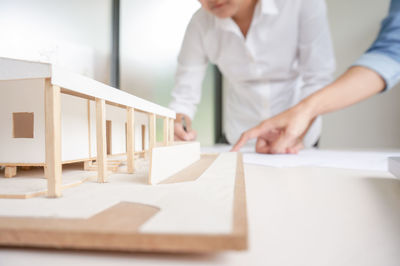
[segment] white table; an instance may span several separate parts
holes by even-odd
[[[245,252],[230,252],[208,255],[190,255],[140,254],[103,252],[65,251],[33,249],[0,248],[0,266],[26,265],[35,266],[55,265],[59,266],[82,265],[88,266],[117,265],[121,266],[126,265],[233,265],[314,266],[330,265],[335,266],[368,266],[396,266],[400,265],[400,181],[388,173],[367,171],[309,167],[291,168],[278,168],[250,165],[245,165],[249,228],[249,250]]]

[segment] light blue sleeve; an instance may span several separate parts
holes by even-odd
[[[400,0],[392,0],[390,7],[389,14],[382,23],[380,32],[376,40],[366,53],[352,65],[366,67],[376,72],[385,80],[386,84],[385,90],[389,89],[396,85],[400,80]]]

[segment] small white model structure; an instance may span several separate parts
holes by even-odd
[[[5,166],[5,177],[12,177],[16,175],[18,166],[44,166],[48,187],[47,192],[49,197],[61,197],[62,164],[85,161],[85,169],[96,168],[98,173],[98,182],[106,182],[108,168],[107,155],[126,154],[128,174],[134,172],[135,153],[145,154],[149,153],[150,162],[149,177],[149,184],[156,183],[192,164],[200,158],[200,147],[198,143],[173,143],[175,112],[171,110],[83,76],[65,71],[51,64],[4,58],[0,58],[0,166]],[[156,146],[156,117],[163,118],[163,144]]]

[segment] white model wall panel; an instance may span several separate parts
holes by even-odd
[[[109,105],[106,105],[106,120],[112,120],[112,154],[126,153],[126,145],[125,126],[127,114],[126,109],[113,106]],[[147,150],[149,141],[148,130],[148,115],[144,113],[139,112],[135,112],[134,118],[135,128],[135,151],[142,151],[142,125],[144,124],[146,127],[145,140],[145,145]],[[96,107],[94,101],[90,101],[90,110],[91,140],[91,157],[97,157],[96,148]]]
[[[119,154],[126,153],[126,126],[125,126],[127,115],[127,111],[125,108],[115,107],[117,106],[106,105],[106,120],[112,120],[112,134],[111,138],[112,142],[112,154]]]
[[[149,143],[149,127],[148,129],[149,121],[149,117],[147,114],[139,112],[135,112],[135,151],[141,151],[142,149],[142,125],[145,125],[146,129],[145,130],[145,149],[148,149]]]
[[[44,79],[28,79],[26,80],[20,80],[0,81],[0,163],[45,163],[45,132],[44,99]],[[12,116],[13,112],[34,112],[34,138],[13,138],[13,121]]]
[[[96,132],[96,106],[95,101],[90,101],[90,137],[91,141],[90,146],[90,153],[91,157],[95,157],[97,156]]]
[[[62,131],[61,135],[62,139],[62,161],[78,160],[90,158],[89,157],[88,114],[87,107],[87,100],[79,97],[63,94],[61,96],[61,107],[62,115],[61,119]]]

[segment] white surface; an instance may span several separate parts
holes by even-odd
[[[44,79],[33,79],[31,80],[0,81],[0,162],[7,163],[44,163],[45,159],[45,135],[44,100]],[[34,112],[34,138],[13,138],[13,123],[12,112]]]
[[[96,157],[97,155],[97,144],[96,140],[97,136],[96,131],[96,102],[94,101],[90,101],[90,137],[91,141],[90,146],[90,153],[92,157]]]
[[[44,171],[42,167],[27,171],[19,169],[17,173],[19,176],[12,178],[3,178],[2,174],[0,174],[0,194],[5,195],[12,195],[31,194],[37,192],[43,192],[47,191],[47,180],[44,176]],[[65,185],[77,184],[87,178],[97,178],[96,172],[88,172],[74,166],[69,165],[63,167],[62,184]],[[74,171],[69,171],[72,169]]]
[[[134,119],[135,119],[134,124],[135,122],[135,151],[142,151],[142,125],[145,125],[145,149],[148,149],[149,143],[149,116],[146,114],[138,112],[135,112]]]
[[[61,124],[62,150],[61,148],[62,156],[62,161],[75,160],[89,158],[89,146],[88,125],[88,121],[87,100],[77,97],[65,94],[61,94]]]
[[[114,88],[107,85],[81,75],[66,71],[56,66],[52,65],[52,74],[51,78],[52,84],[57,85],[63,88],[90,96],[126,106],[131,107],[150,113],[154,113],[158,115],[172,118],[176,118],[175,112],[167,108],[145,100],[123,91]]]
[[[217,158],[205,172],[196,180],[187,186],[176,185],[174,190],[171,189],[168,194],[159,199],[157,206],[166,211],[161,211],[154,216],[139,229],[140,232],[152,233],[156,232],[161,233],[166,232],[187,233],[191,233],[195,232],[207,234],[216,234],[220,233],[227,234],[232,231],[233,206],[236,171],[237,153],[222,153]],[[167,188],[169,184],[159,186]],[[176,221],[184,221],[182,224]],[[186,151],[189,148],[185,147]]]
[[[389,174],[380,172],[309,167],[299,168],[276,168],[254,165],[245,165],[246,187],[249,224],[249,250],[244,252],[230,252],[206,255],[187,255],[76,251],[63,251],[44,249],[22,249],[4,248],[0,249],[0,265],[5,266],[25,265],[28,260],[30,266],[51,266],[56,262],[58,266],[82,265],[89,266],[107,266],[112,265],[125,266],[140,265],[153,266],[176,265],[195,266],[212,265],[241,266],[245,265],[258,266],[373,266],[398,266],[400,259],[400,182]],[[91,201],[81,199],[81,204],[90,205]],[[113,200],[113,195],[107,194],[106,199]],[[121,192],[127,193],[122,187]]]
[[[60,67],[54,65],[48,64],[51,68],[51,81],[53,85],[57,85],[63,88],[97,98],[104,99],[107,101],[118,104],[135,108],[150,113],[154,113],[160,116],[175,118],[176,116],[175,112],[169,109],[120,90],[114,88],[107,85],[84,76],[67,71]],[[6,58],[0,58],[1,67],[9,70],[6,72],[0,71],[0,80],[14,78],[23,79],[30,78],[34,75],[37,75],[35,68],[44,68],[43,63],[35,62],[24,61]],[[18,73],[18,77],[10,77],[11,73]]]
[[[110,174],[107,184],[101,184],[88,181],[77,187],[64,190],[62,198],[52,199],[41,197],[24,200],[0,199],[0,216],[9,216],[24,217],[28,216],[37,217],[84,218],[90,217],[122,201],[146,204],[161,207],[160,211],[152,217],[150,222],[138,230],[149,233],[157,232],[172,233],[199,233],[222,234],[232,231],[233,203],[237,153],[225,153],[220,155],[204,173],[196,181],[161,185],[148,185],[146,181],[147,171],[143,171],[144,167],[137,167],[136,175],[124,174]],[[78,172],[82,178],[93,176],[95,172]],[[9,188],[13,180],[6,181]],[[16,184],[20,179],[15,178]],[[28,182],[30,187],[32,182]]]
[[[242,150],[244,163],[284,168],[285,167],[305,167],[310,166],[336,168],[378,171],[388,171],[388,157],[396,156],[400,156],[400,151],[396,150],[390,151],[374,151],[370,150],[364,151],[335,150],[313,149],[306,149],[299,152],[299,154],[287,155],[281,155],[259,154],[254,152],[254,146],[249,145],[242,148]],[[227,152],[233,147],[229,145],[217,145],[212,147],[202,147],[202,152]]]
[[[151,167],[152,167],[150,176],[151,184],[157,184],[162,181],[176,173],[200,159],[200,143],[197,142],[185,143],[169,146],[154,147],[151,153]]]
[[[400,156],[400,152],[378,152],[344,151],[322,150],[310,149],[301,151],[296,155],[271,155],[252,153],[246,153],[244,156],[244,162],[250,164],[256,164],[277,167],[288,167],[311,166],[336,168],[381,171],[388,171],[388,157],[395,156]]]
[[[33,62],[18,60],[10,60],[6,58],[0,58],[0,80],[28,79],[41,78],[46,78],[50,77],[51,73],[51,68],[49,64],[43,63]]]
[[[126,153],[126,130],[125,125],[127,117],[127,109],[109,105],[106,104],[106,120],[111,120],[111,131],[112,131],[111,135],[112,145],[111,154],[117,154]]]
[[[396,177],[400,179],[400,157],[390,157],[388,160],[388,168],[390,172],[391,173]]]

